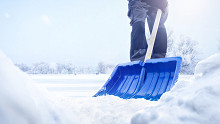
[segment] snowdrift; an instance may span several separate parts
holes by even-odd
[[[194,79],[191,79],[177,82],[174,88],[169,92],[164,94],[161,98],[157,106],[152,107],[148,107],[138,112],[132,117],[131,122],[133,124],[161,124],[159,123],[168,124],[208,124],[218,124],[220,121],[220,103],[219,105],[220,99],[220,54],[216,54],[198,63],[198,65],[196,66]]]
[[[22,72],[6,57],[2,51],[0,51],[0,124],[71,124],[128,124],[156,124],[160,123],[167,124],[198,124],[196,123],[205,124],[216,124],[220,122],[220,103],[220,54],[214,55],[200,62],[197,66],[193,78],[185,78],[179,80],[171,91],[164,94],[158,102],[154,102],[141,99],[136,99],[126,100],[113,96],[100,97],[94,98],[90,97],[80,98],[68,98],[53,96],[45,90],[40,87],[30,79],[29,75]]]
[[[51,96],[45,91],[47,90],[42,89],[35,84],[29,77],[28,75],[22,72],[16,67],[14,65],[11,60],[10,60],[5,56],[1,50],[0,51],[0,123],[3,124],[59,124],[65,124],[75,123],[72,121],[75,116],[66,114],[63,116],[64,111],[60,110],[60,106],[54,105],[51,100],[49,100]],[[78,119],[74,119],[75,122]]]

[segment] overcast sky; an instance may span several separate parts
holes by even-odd
[[[130,33],[131,29],[127,15],[127,0],[0,0],[0,48],[6,55],[12,59],[14,63],[25,63],[29,64],[42,61],[47,62],[72,62],[78,65],[95,65],[101,61],[111,63],[113,64],[127,62],[129,61],[130,37]],[[166,25],[167,29],[172,30],[178,34],[183,34],[192,38],[200,43],[201,50],[200,52],[206,56],[216,53],[218,44],[220,37],[220,18],[219,14],[220,10],[219,6],[220,2],[219,0],[169,0],[169,16]]]

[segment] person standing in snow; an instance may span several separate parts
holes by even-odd
[[[150,32],[152,32],[153,27],[157,12],[158,9],[161,9],[163,13],[160,22],[158,29],[153,51],[151,58],[163,58],[166,56],[167,48],[167,35],[166,30],[164,24],[166,20],[168,15],[167,10],[168,3],[167,0],[127,0],[129,1],[128,8],[128,16],[131,20],[130,24],[132,27],[131,37],[130,58],[131,61],[137,61],[139,60],[144,61],[146,53],[148,46],[146,41],[145,30],[145,20],[147,19],[148,24]]]

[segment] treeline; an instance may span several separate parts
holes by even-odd
[[[16,64],[16,66],[20,68],[23,72],[25,72],[29,74],[102,74],[111,73],[113,70],[115,66],[116,65],[106,64],[102,62],[98,63],[99,64],[95,67],[83,67],[75,66],[74,64],[70,63],[53,63],[39,62],[41,63],[36,63],[31,65],[21,64]]]

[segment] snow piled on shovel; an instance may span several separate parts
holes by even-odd
[[[220,81],[220,54],[216,54],[198,63],[198,65],[196,66],[194,79],[187,81],[181,81],[177,82],[173,89],[169,92],[164,94],[159,101],[159,105],[152,107],[147,107],[142,110],[138,112],[133,116],[131,120],[131,124],[187,124],[218,124],[220,121]]]

